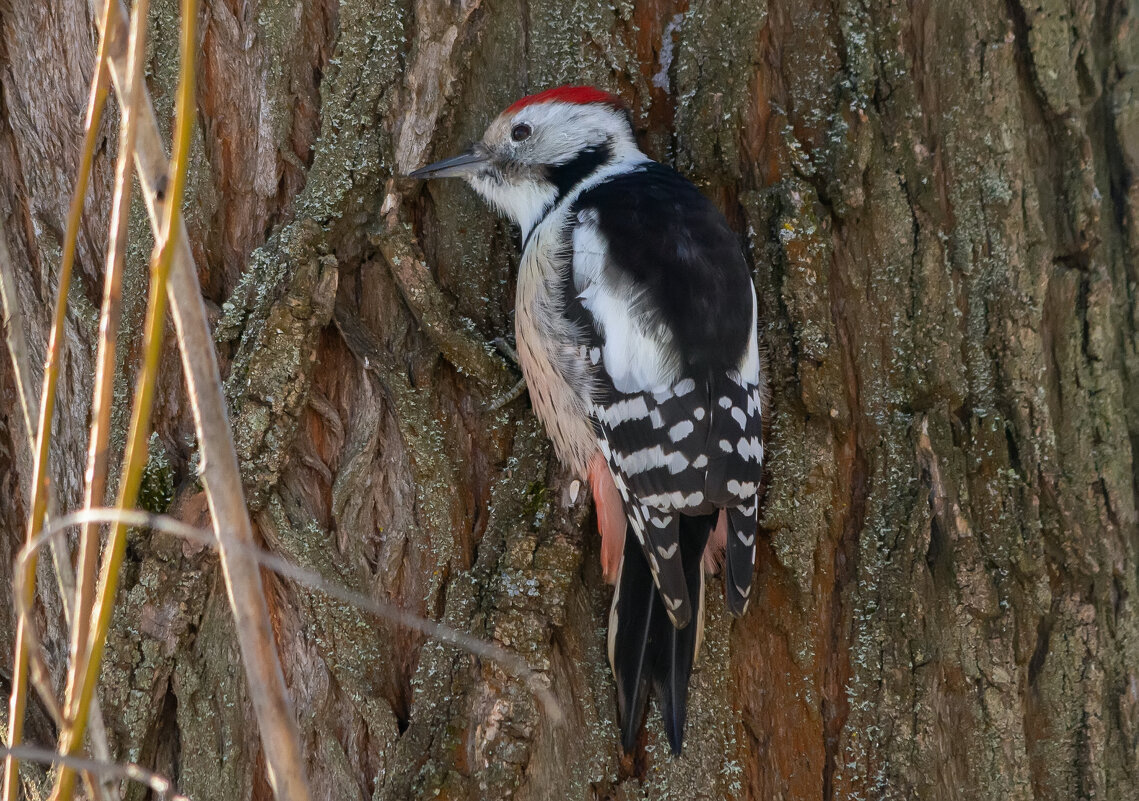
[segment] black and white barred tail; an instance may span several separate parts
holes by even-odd
[[[623,750],[628,754],[635,747],[642,725],[650,683],[660,703],[664,727],[673,756],[681,754],[686,716],[690,675],[703,637],[704,598],[703,551],[718,515],[708,514],[697,516],[681,516],[678,560],[683,566],[683,574],[693,618],[684,628],[676,628],[666,610],[641,545],[632,537],[626,538],[624,556],[610,612],[609,631],[609,655],[617,687],[617,695]]]

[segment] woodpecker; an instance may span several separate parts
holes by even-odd
[[[681,753],[691,670],[703,636],[704,550],[722,552],[726,605],[733,616],[743,615],[751,592],[763,450],[764,383],[757,341],[757,298],[738,238],[715,206],[678,172],[647,157],[637,146],[629,110],[620,98],[592,87],[562,86],[522,98],[505,109],[467,152],[411,172],[410,178],[459,177],[521,230],[522,248],[516,295],[516,346],[534,410],[552,440],[558,459],[592,486],[602,538],[602,566],[608,580],[617,582],[609,617],[608,650],[616,685],[623,751],[630,753],[638,741],[650,684],[657,695],[672,753]]]

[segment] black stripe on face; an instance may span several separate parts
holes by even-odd
[[[558,195],[554,205],[561,200],[578,184],[610,160],[611,154],[611,149],[608,142],[588,147],[563,164],[547,165],[547,178],[557,189]]]

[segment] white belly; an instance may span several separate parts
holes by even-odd
[[[520,266],[516,302],[516,337],[518,354],[534,410],[552,441],[559,460],[581,477],[585,478],[589,459],[597,448],[596,439],[588,413],[592,383],[589,362],[582,357],[580,336],[564,315],[557,289],[559,278],[557,265],[550,263],[538,254],[554,250],[542,247],[541,237],[554,235],[551,229],[542,226],[525,252]]]

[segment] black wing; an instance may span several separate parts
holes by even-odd
[[[757,347],[755,294],[737,237],[717,209],[693,185],[666,166],[648,162],[583,192],[572,208],[573,269],[566,286],[566,307],[591,337],[585,354],[597,368],[598,391],[592,412],[600,446],[624,500],[628,521],[642,548],[671,620],[681,629],[691,620],[692,610],[679,547],[679,515],[709,515],[719,509],[729,509],[727,593],[730,610],[742,614],[749,593],[754,552],[756,497],[762,462],[762,387]]]

